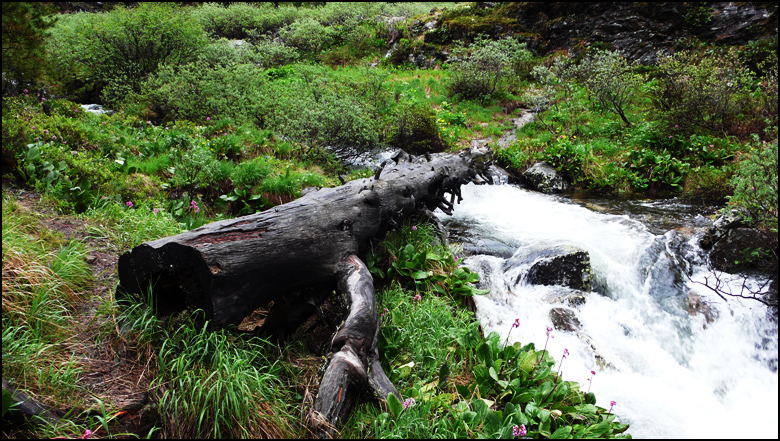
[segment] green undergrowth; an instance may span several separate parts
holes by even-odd
[[[506,347],[495,332],[484,339],[474,314],[464,307],[469,297],[486,293],[473,287],[479,276],[458,265],[458,248],[441,246],[434,227],[427,224],[407,225],[390,235],[369,260],[370,268],[382,287],[377,297],[381,315],[380,346],[383,367],[402,395],[403,401],[390,396],[386,407],[370,402],[363,403],[354,410],[340,434],[346,438],[414,438],[513,437],[513,431],[525,430],[527,435],[534,438],[583,437],[606,438],[623,437],[628,427],[616,421],[610,410],[597,406],[594,394],[581,392],[578,383],[562,381],[554,371],[556,361],[545,351],[536,350],[533,343],[524,346],[518,343]]]

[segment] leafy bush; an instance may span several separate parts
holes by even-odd
[[[637,62],[630,64],[617,51],[600,51],[582,61],[576,71],[579,78],[585,85],[593,98],[595,98],[601,109],[618,115],[628,127],[632,123],[627,119],[626,112],[634,93],[638,90],[638,86],[643,82],[643,78],[633,72]]]
[[[776,244],[778,229],[778,149],[777,138],[771,142],[761,142],[754,140],[746,158],[740,162],[737,174],[731,179],[731,184],[734,188],[734,193],[729,202],[731,206],[743,209],[749,214],[749,221],[754,222],[757,226],[770,232],[774,235]]]
[[[502,81],[514,72],[516,67],[530,59],[531,53],[525,49],[525,44],[511,38],[496,41],[492,41],[483,36],[479,36],[469,48],[461,46],[454,48],[449,62],[452,63],[450,80],[448,90],[450,96],[458,95],[465,99],[483,98],[492,96],[497,90]]]
[[[134,9],[118,7],[106,14],[96,14],[80,13],[64,19],[54,29],[48,47],[55,63],[67,72],[105,84],[102,95],[107,104],[119,103],[130,91],[139,91],[141,83],[147,76],[155,72],[162,64],[177,65],[189,61],[205,44],[205,35],[199,23],[193,19],[189,11],[167,3],[142,3]]]
[[[272,39],[267,37],[263,37],[256,40],[253,44],[252,49],[247,58],[260,67],[265,69],[287,65],[297,62],[300,56],[296,48],[287,45],[279,39]]]
[[[411,103],[400,106],[396,114],[395,120],[388,136],[388,143],[403,149],[409,153],[418,154],[442,151],[445,146],[439,135],[439,128],[436,121],[436,114],[425,103],[412,101]]]
[[[292,23],[301,15],[297,7],[282,5],[275,6],[270,3],[233,3],[225,7],[217,3],[207,3],[194,10],[193,15],[203,27],[206,32],[213,36],[231,39],[251,39],[262,35],[274,33],[284,26]]]
[[[196,121],[204,121],[208,118],[232,118],[235,122],[251,121],[254,112],[253,99],[259,85],[263,80],[260,69],[252,64],[227,63],[223,65],[212,66],[205,59],[179,66],[165,65],[144,83],[143,92],[133,96],[138,101],[144,103],[155,113],[149,116],[164,120],[181,119]]]
[[[315,19],[309,18],[302,18],[279,30],[279,39],[286,45],[294,47],[305,53],[317,54],[320,50],[329,47],[333,42],[333,29],[325,26]]]
[[[738,121],[745,115],[750,115],[756,86],[752,74],[738,58],[736,51],[732,50],[724,54],[715,53],[702,57],[687,51],[679,52],[670,57],[658,56],[658,64],[662,75],[649,86],[649,94],[667,125],[688,133],[701,129],[716,133],[738,132]]]

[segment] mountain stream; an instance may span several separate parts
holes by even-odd
[[[509,185],[481,186],[470,184],[462,188],[463,198],[451,217],[438,213],[451,233],[451,242],[468,241],[468,237],[489,240],[518,256],[540,246],[572,245],[588,251],[593,272],[593,291],[585,295],[585,303],[577,306],[549,302],[561,287],[527,284],[521,275],[528,267],[513,267],[504,272],[505,258],[476,253],[465,259],[462,264],[481,274],[480,287],[491,290],[487,296],[476,296],[477,314],[486,335],[496,331],[504,340],[516,318],[521,325],[511,333],[510,342],[535,343],[537,349],[545,348],[546,328],[554,326],[549,313],[552,307],[573,311],[581,326],[576,332],[554,330],[546,348],[558,362],[565,348],[571,353],[562,366],[562,379],[576,381],[585,389],[594,370],[590,385],[601,407],[609,407],[609,401],[616,401],[613,412],[621,422],[632,424],[628,432],[637,438],[778,438],[778,349],[777,324],[767,318],[766,307],[756,301],[732,299],[726,302],[705,287],[693,283],[711,275],[704,264],[706,256],[698,246],[695,232],[710,221],[675,200],[641,201],[580,200],[537,193]]]

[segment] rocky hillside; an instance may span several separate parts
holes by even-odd
[[[778,26],[776,3],[692,2],[524,2],[503,3],[481,2],[471,6],[466,6],[445,11],[419,23],[418,30],[422,32],[425,43],[442,45],[458,40],[469,41],[482,32],[495,37],[513,35],[527,42],[530,48],[539,54],[562,50],[577,50],[593,45],[619,50],[629,58],[639,60],[644,64],[653,63],[658,51],[670,51],[703,44],[725,45],[729,46],[755,44],[762,41],[776,49]]]

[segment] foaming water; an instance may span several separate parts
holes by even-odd
[[[463,203],[457,205],[450,222],[472,225],[494,238],[517,247],[517,253],[541,245],[574,245],[589,251],[594,277],[594,292],[588,294],[585,304],[576,308],[549,303],[549,297],[561,288],[516,283],[518,274],[528,268],[513,268],[504,273],[504,258],[480,255],[469,257],[463,263],[481,274],[483,287],[491,289],[490,295],[475,297],[477,316],[487,333],[496,332],[505,338],[517,317],[522,325],[511,333],[509,341],[534,342],[539,350],[545,346],[545,328],[553,326],[548,313],[553,306],[573,310],[582,326],[576,333],[554,331],[546,347],[559,362],[565,347],[571,354],[562,364],[563,379],[577,381],[587,390],[591,370],[596,371],[590,386],[602,408],[612,400],[618,402],[613,411],[620,421],[632,424],[629,433],[638,438],[706,437],[712,438],[778,437],[777,325],[766,318],[766,308],[758,302],[731,300],[727,303],[706,288],[690,282],[681,269],[688,264],[692,280],[703,281],[708,272],[698,264],[703,259],[696,244],[673,231],[660,236],[652,233],[641,223],[625,215],[599,213],[559,198],[507,186],[467,186],[463,187]],[[697,295],[712,310],[707,314],[689,314],[688,299]]]

